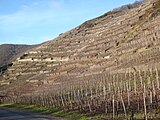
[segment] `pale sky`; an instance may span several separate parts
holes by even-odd
[[[54,38],[58,36],[61,33],[63,33],[81,24],[87,20],[97,17],[113,9],[121,6],[127,4],[132,3],[136,0],[0,0],[0,44],[38,44]]]

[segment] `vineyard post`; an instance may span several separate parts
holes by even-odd
[[[144,106],[144,110],[145,120],[147,120],[147,114],[146,101],[146,88],[144,83],[144,90],[143,94]]]
[[[103,87],[103,91],[104,101],[106,97],[106,90],[105,83]]]
[[[141,71],[139,69],[139,76],[141,85],[141,89],[143,86],[143,79],[141,75]]]
[[[65,106],[63,97],[63,93],[61,93],[60,96],[63,108]]]
[[[134,87],[135,95],[137,93],[137,89],[136,76],[136,72],[134,72]]]
[[[127,94],[128,104],[128,108],[130,105],[130,89],[128,83],[127,84]]]
[[[153,95],[155,98],[156,94],[155,86],[152,80],[152,83]]]
[[[112,97],[112,103],[113,115],[113,120],[114,120],[115,116],[115,103],[114,94]]]
[[[159,76],[157,67],[155,67],[156,71],[156,77],[157,87],[159,90],[160,86],[159,81]]]
[[[152,91],[150,91],[150,106],[152,110],[152,101],[153,103],[152,95]]]
[[[124,112],[125,114],[125,119],[127,117],[125,104],[124,103],[122,93],[121,94],[121,99],[123,107]]]

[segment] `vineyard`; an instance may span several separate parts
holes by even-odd
[[[0,103],[13,103],[40,106],[50,108],[56,108],[68,111],[75,111],[93,116],[99,114],[104,115],[107,120],[114,119],[122,120],[127,119],[133,120],[137,119],[140,120],[160,119],[160,39],[160,0],[143,0],[132,5],[123,6],[94,19],[88,21],[65,33],[61,34],[53,40],[43,43],[39,46],[27,51],[15,60],[9,68],[0,74]]]
[[[63,85],[57,87],[52,89],[51,88],[45,92],[36,93],[29,95],[25,95],[14,97],[6,97],[1,100],[2,103],[15,103],[40,106],[52,108],[60,108],[65,110],[82,112],[94,114],[98,113],[105,114],[109,117],[114,119],[115,118],[128,118],[132,119],[135,117],[134,114],[141,113],[141,118],[150,119],[160,117],[159,113],[155,114],[151,114],[153,110],[159,110],[160,108],[160,79],[160,73],[155,64],[155,68],[144,71],[139,71],[131,72],[129,71],[125,73],[112,73],[102,74],[92,77],[94,78],[89,80],[83,81],[76,80],[69,83],[63,83]]]

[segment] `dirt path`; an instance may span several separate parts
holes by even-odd
[[[13,108],[0,107],[0,120],[64,120],[66,119],[51,116],[45,115],[43,115],[39,113],[35,113],[27,111],[21,110],[11,109]]]

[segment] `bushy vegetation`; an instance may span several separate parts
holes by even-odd
[[[99,17],[97,18],[102,18],[106,16],[111,15],[124,11],[126,11],[126,10],[134,8],[140,5],[145,1],[143,0],[139,0],[141,1],[136,1],[132,4],[124,5],[120,7],[114,9],[110,11]]]
[[[87,22],[83,23],[82,27],[86,28],[90,28],[94,27],[95,23],[92,21],[85,21]]]

